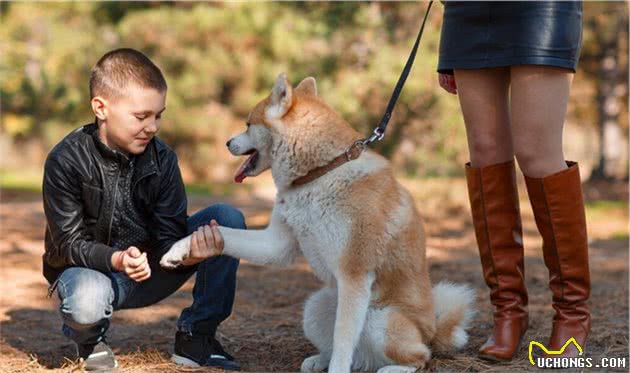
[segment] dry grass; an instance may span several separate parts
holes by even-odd
[[[510,363],[494,364],[476,358],[476,350],[483,342],[491,329],[491,311],[482,277],[467,205],[464,180],[404,182],[412,190],[426,223],[432,280],[436,281],[444,279],[468,283],[478,290],[478,313],[470,333],[470,343],[463,351],[453,356],[435,356],[427,370],[437,372],[479,372],[536,371],[527,360],[527,345],[530,340],[545,342],[549,335],[553,311],[550,305],[551,294],[547,288],[547,272],[542,261],[539,239],[527,201],[523,195],[522,205],[526,251],[526,273],[530,299],[530,326],[516,360]],[[73,356],[73,344],[61,335],[56,299],[45,299],[46,284],[41,274],[41,260],[44,219],[39,194],[4,192],[0,204],[0,366],[0,372],[65,372],[80,371],[81,367],[68,359]],[[244,371],[298,371],[303,359],[317,352],[301,333],[301,316],[303,304],[308,295],[322,286],[301,258],[295,265],[285,268],[264,267],[243,263],[239,269],[238,288],[233,314],[219,329],[219,339],[242,363]],[[596,359],[600,357],[628,357],[628,242],[613,235],[619,228],[628,226],[627,212],[614,207],[605,211],[606,218],[590,223],[593,327],[586,353]],[[120,372],[212,372],[212,369],[183,369],[169,362],[177,318],[181,309],[190,304],[192,285],[190,280],[182,289],[157,305],[142,309],[115,312],[109,339],[120,362]],[[229,202],[243,208],[251,227],[266,224],[271,205],[269,188],[263,185],[247,195],[236,194],[228,201],[198,196],[191,198],[190,212],[215,202]],[[611,199],[610,192],[606,191],[606,199]]]

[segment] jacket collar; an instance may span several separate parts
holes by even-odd
[[[155,149],[155,139],[152,139],[143,153],[138,155],[127,156],[121,152],[114,150],[103,144],[98,135],[98,126],[96,122],[84,126],[84,131],[91,136],[95,147],[98,153],[103,160],[112,162],[119,167],[129,165],[130,162],[133,162],[136,169],[136,173],[138,178],[142,177],[149,174],[158,172],[157,153]]]

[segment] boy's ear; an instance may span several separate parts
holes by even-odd
[[[107,117],[106,112],[106,100],[99,96],[95,96],[97,97],[92,98],[91,103],[92,109],[96,117],[100,120],[106,120]]]
[[[293,89],[289,82],[285,73],[281,73],[277,78],[271,93],[271,100],[270,104],[266,109],[267,116],[271,119],[278,119],[285,115],[291,107],[293,102]]]
[[[316,82],[315,78],[311,77],[307,77],[300,82],[295,89],[296,93],[298,91],[303,93],[312,95],[317,96],[317,89]]]

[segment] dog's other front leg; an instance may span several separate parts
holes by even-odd
[[[336,316],[333,341],[333,350],[328,372],[331,373],[346,373],[351,371],[353,354],[364,325],[370,300],[371,288],[374,278],[373,274],[367,274],[360,276],[349,276],[342,273],[337,280],[338,294]]]

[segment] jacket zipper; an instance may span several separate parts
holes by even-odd
[[[114,213],[115,208],[116,210],[116,205],[118,188],[118,184],[121,171],[119,170],[118,170],[115,183],[114,190],[114,196],[113,200],[111,213],[109,227],[107,245],[109,246],[111,243],[111,234],[113,221]]]
[[[152,175],[157,174],[157,172],[156,171],[152,171],[150,172],[145,174],[138,178],[133,184],[131,190],[132,195],[138,183],[145,178]]]

